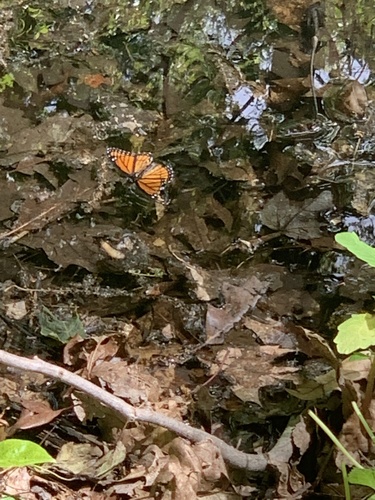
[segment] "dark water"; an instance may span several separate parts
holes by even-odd
[[[370,244],[374,243],[373,211],[375,187],[372,170],[375,157],[374,124],[374,7],[372,2],[328,2],[324,11],[321,6],[280,7],[279,2],[241,1],[200,3],[188,2],[37,2],[15,5],[4,1],[1,17],[4,29],[0,39],[0,163],[2,246],[0,265],[6,302],[28,299],[29,290],[37,289],[37,304],[57,308],[63,316],[74,309],[86,317],[86,329],[100,333],[120,317],[141,324],[153,312],[155,323],[142,331],[143,342],[163,340],[165,322],[173,325],[176,342],[194,344],[205,341],[206,294],[217,308],[229,303],[221,285],[255,276],[268,286],[253,311],[265,320],[288,321],[330,338],[347,311],[369,305],[375,290],[375,283],[356,263],[334,245],[333,235],[340,230],[354,230]],[[152,154],[157,162],[174,170],[174,180],[167,187],[167,204],[157,204],[105,158],[106,146]],[[283,414],[281,408],[259,412],[254,420],[299,412],[300,401],[293,400]],[[200,290],[189,266],[199,269],[205,280]],[[240,428],[242,407],[229,418]],[[36,325],[28,316],[23,322]]]

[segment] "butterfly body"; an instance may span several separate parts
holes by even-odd
[[[168,166],[160,164],[154,162],[151,154],[147,153],[132,153],[116,148],[107,148],[107,155],[113,162],[118,167],[128,176],[134,181],[141,190],[153,198],[159,198],[165,187],[173,180],[174,174],[172,168]]]

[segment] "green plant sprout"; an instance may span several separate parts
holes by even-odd
[[[342,464],[341,469],[343,480],[345,496],[345,500],[350,500],[351,498],[349,484],[356,485],[366,486],[374,490],[375,490],[375,469],[367,469],[357,462],[353,456],[348,452],[332,432],[320,419],[316,414],[309,410],[308,414],[327,435],[331,439],[334,444],[349,461],[352,464],[353,468],[348,475],[345,463]],[[358,416],[361,422],[368,433],[370,438],[374,442],[375,437],[373,432],[364,418],[356,403],[352,402],[353,409]],[[372,494],[367,500],[375,500],[375,494]]]
[[[358,352],[375,346],[375,314],[363,313],[361,314],[354,314],[348,319],[339,325],[338,329],[338,333],[334,339],[337,349],[340,354],[350,354],[357,353],[356,356],[361,355]],[[348,475],[345,463],[343,463],[341,469],[346,500],[351,500],[350,485],[360,485],[370,487],[375,491],[375,469],[366,469],[348,452],[332,432],[319,418],[319,417],[309,409],[308,414],[327,435],[332,441],[337,448],[347,459],[353,468]],[[362,260],[372,267],[375,267],[375,249],[360,240],[354,232],[338,233],[335,237],[336,242],[345,248],[358,258]],[[371,366],[368,379],[364,401],[371,401],[374,387],[375,373],[375,357],[371,350],[369,355],[366,356],[371,358]],[[358,406],[355,402],[352,402],[352,407],[358,418],[371,440],[375,445],[375,434],[368,424]],[[375,500],[375,494],[372,494],[369,499]]]
[[[375,314],[364,313],[362,314],[353,314],[350,318],[339,325],[338,330],[338,334],[334,340],[337,350],[341,354],[350,354],[356,351],[366,349],[375,345]],[[358,258],[362,260],[372,267],[375,267],[375,249],[360,240],[354,232],[337,233],[335,237],[336,242],[340,244]]]

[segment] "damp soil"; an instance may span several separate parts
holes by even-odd
[[[53,457],[82,463],[80,471],[67,467],[58,478],[40,473],[22,483],[30,498],[41,498],[32,484],[58,498],[199,498],[221,491],[221,498],[345,498],[337,455],[328,439],[315,428],[306,411],[312,407],[337,435],[347,418],[345,383],[337,371],[341,359],[332,342],[339,324],[354,312],[373,311],[374,271],[361,265],[333,240],[336,232],[353,230],[366,242],[374,246],[375,142],[373,3],[369,0],[327,3],[255,1],[197,2],[38,1],[26,2],[2,1],[0,45],[0,319],[1,349],[27,357],[36,356],[79,373],[134,405],[146,406],[203,429],[247,453],[277,451],[269,470],[251,474],[229,468],[214,477],[193,481],[190,470],[202,465],[197,452],[189,467],[170,444],[174,436],[161,435],[160,429],[123,424],[64,385],[25,373],[10,375],[4,366],[1,371],[0,410],[4,428],[0,436],[28,439],[43,445]],[[153,166],[173,172],[152,198],[136,175],[128,176],[105,154],[108,147],[135,154],[148,153]],[[97,461],[121,441],[128,451],[102,474]],[[19,424],[30,400],[42,403],[32,424]],[[17,496],[8,476],[2,483],[4,493]],[[355,381],[364,385],[368,373],[364,369]],[[369,461],[374,457],[360,448]]]

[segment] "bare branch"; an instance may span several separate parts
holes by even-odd
[[[222,440],[199,429],[193,428],[180,421],[175,420],[160,413],[150,410],[135,408],[116,396],[111,394],[87,380],[67,370],[44,361],[36,357],[31,359],[11,354],[0,349],[0,364],[26,371],[35,372],[60,380],[66,384],[86,393],[108,407],[114,410],[124,417],[129,420],[154,424],[159,425],[172,431],[178,435],[194,442],[206,440],[210,440],[218,447],[227,463],[234,467],[245,469],[254,472],[264,471],[267,465],[267,459],[265,455],[257,454],[247,454],[240,451],[227,444]]]

